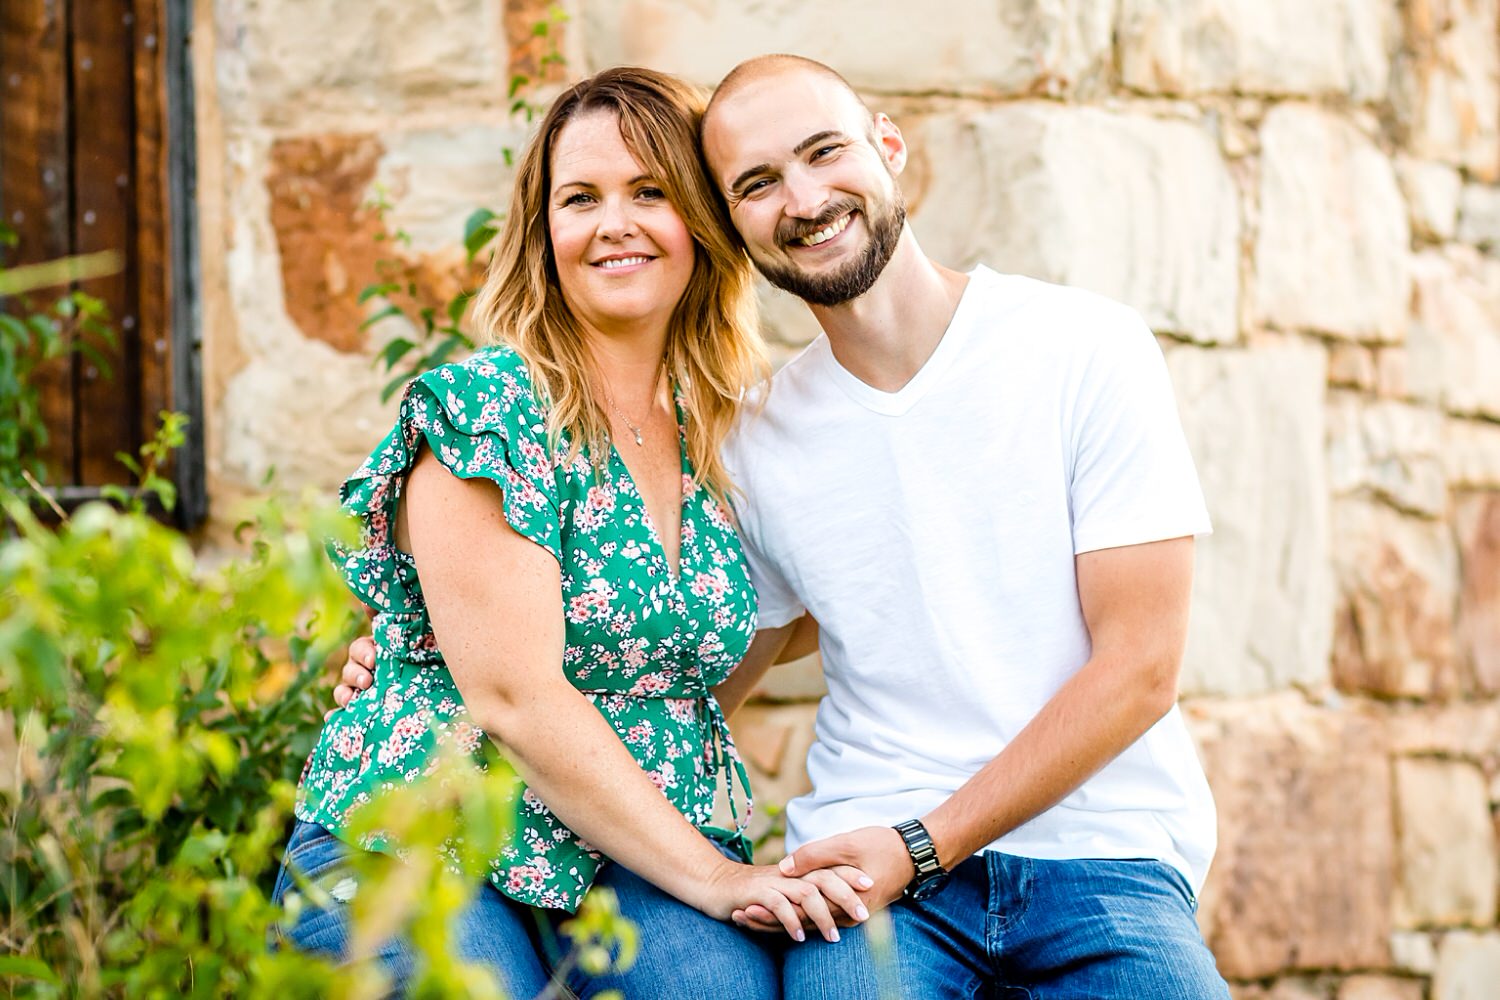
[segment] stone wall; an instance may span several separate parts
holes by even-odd
[[[1500,784],[1500,0],[953,0],[942,7],[894,0],[571,0],[558,79],[619,62],[642,62],[710,84],[742,56],[787,49],[829,61],[904,129],[914,153],[905,184],[922,244],[944,263],[991,266],[1090,287],[1136,306],[1160,333],[1217,529],[1201,548],[1183,699],[1220,806],[1221,847],[1200,907],[1203,930],[1240,997],[1349,999],[1494,997],[1500,977],[1495,810]],[[399,227],[411,236],[397,255],[419,298],[439,300],[464,278],[458,228],[471,207],[503,204],[508,174],[501,151],[525,138],[506,93],[512,73],[536,71],[538,0],[345,0],[198,0],[196,31],[210,485],[221,524],[236,496],[266,487],[331,489],[389,426],[371,357],[398,328],[388,321],[361,332],[358,292],[393,245],[376,236]],[[806,785],[801,763],[821,682],[814,661],[780,670],[736,727],[766,800],[783,800]],[[816,332],[801,306],[765,292],[766,331],[784,357]],[[384,220],[364,206],[378,186],[392,205]]]

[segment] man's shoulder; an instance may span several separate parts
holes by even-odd
[[[981,316],[1011,316],[1031,322],[1045,322],[1057,333],[1075,332],[1082,336],[1115,333],[1123,327],[1142,329],[1146,326],[1138,312],[1131,306],[1094,291],[1074,285],[1061,284],[1023,275],[1000,272],[980,264],[970,273],[979,301]]]

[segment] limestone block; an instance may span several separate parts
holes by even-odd
[[[1390,162],[1356,127],[1328,112],[1303,105],[1280,104],[1267,114],[1261,133],[1260,225],[1255,247],[1254,312],[1267,324],[1280,329],[1302,329],[1361,340],[1396,341],[1402,334],[1408,306],[1408,262],[1410,233],[1406,208]]]
[[[1327,983],[1316,978],[1291,976],[1280,978],[1268,985],[1250,984],[1239,984],[1231,986],[1231,997],[1235,1000],[1330,1000],[1330,988]]]
[[[1396,761],[1395,783],[1398,814],[1400,875],[1395,904],[1397,924],[1407,928],[1493,924],[1496,914],[1497,860],[1494,829],[1491,823],[1487,785],[1479,767],[1463,762],[1416,758]]]
[[[1000,5],[979,0],[952,0],[939,13],[919,5],[886,0],[809,3],[775,0],[747,4],[725,0],[580,0],[588,66],[601,67],[622,63],[648,65],[712,86],[740,61],[763,53],[789,51],[828,63],[859,89],[876,92],[976,91],[989,94],[1058,93],[1105,69],[1110,57],[1113,6],[1080,0]]]
[[[1458,613],[1458,639],[1468,687],[1473,692],[1487,694],[1500,693],[1500,491],[1464,497],[1457,505],[1454,519],[1462,566],[1462,576]]]
[[[505,149],[518,155],[527,137],[521,129],[474,123],[462,125],[382,134],[384,149],[373,178],[391,204],[384,223],[391,232],[400,230],[409,236],[408,252],[418,254],[451,251],[462,246],[464,222],[473,210],[484,207],[503,213],[507,208],[513,171],[505,165]]]
[[[222,443],[213,472],[243,486],[261,487],[274,471],[271,486],[294,491],[309,487],[331,492],[356,469],[394,424],[399,398],[381,405],[378,391],[384,379],[365,357],[338,353],[320,342],[304,341],[277,357],[254,360],[230,379],[211,423]]]
[[[1404,973],[1422,976],[1430,976],[1436,968],[1437,953],[1432,934],[1420,931],[1399,931],[1392,932],[1391,945],[1391,967],[1395,970]]]
[[[1394,752],[1405,755],[1435,755],[1488,763],[1500,750],[1500,704],[1493,701],[1465,701],[1442,704],[1400,706],[1389,715],[1391,744]]]
[[[1388,400],[1370,401],[1352,393],[1340,392],[1331,395],[1327,411],[1329,484],[1336,497],[1364,490],[1403,510],[1435,518],[1443,516],[1447,507],[1446,478],[1443,463],[1444,416],[1434,409]]]
[[[215,23],[220,57],[244,66],[235,90],[247,113],[267,122],[289,121],[324,112],[342,110],[371,111],[423,95],[448,94],[454,90],[492,82],[504,87],[507,53],[498,4],[485,0],[433,0],[419,4],[387,3],[368,10],[326,0],[217,0]]]
[[[1425,995],[1423,983],[1419,980],[1367,974],[1348,977],[1339,986],[1334,1000],[1424,1000]]]
[[[1329,386],[1373,393],[1377,383],[1377,372],[1375,352],[1367,346],[1349,342],[1335,342],[1329,346]]]
[[[963,268],[981,261],[994,268],[1088,288],[1133,305],[1157,331],[1204,342],[1234,341],[1237,329],[1240,220],[1234,183],[1208,129],[1196,123],[1048,104],[1020,103],[987,110],[937,116],[924,122],[912,141],[931,162],[931,182],[912,218],[925,249],[938,260]]]
[[[1441,523],[1405,516],[1385,505],[1362,499],[1337,499],[1333,505],[1333,560],[1339,591],[1333,650],[1333,677],[1341,689],[1390,696],[1430,697],[1452,695],[1460,689],[1453,632],[1458,573],[1457,549],[1450,531]]]
[[[1390,54],[1398,27],[1391,5],[1347,0],[1328,0],[1312,5],[1286,0],[1123,0],[1119,17],[1118,42],[1122,80],[1127,86],[1148,92],[1178,94],[1223,93],[1282,95],[1343,95],[1361,103],[1383,98],[1388,84]]]
[[[1188,715],[1218,807],[1220,843],[1202,895],[1199,923],[1225,977],[1253,980],[1296,970],[1354,970],[1386,967],[1389,960],[1390,910],[1395,854],[1389,772],[1383,736],[1377,720],[1352,712],[1315,708],[1293,694],[1255,700],[1195,705]]]
[[[1496,984],[1500,982],[1500,934],[1490,933],[1454,932],[1444,936],[1432,985],[1431,1000],[1491,1000],[1495,996]]]
[[[1470,183],[1463,186],[1457,210],[1457,238],[1489,252],[1500,253],[1500,186]]]
[[[785,664],[773,667],[751,693],[754,699],[776,702],[817,701],[827,692],[819,655],[815,653]]]
[[[1419,253],[1413,260],[1414,279],[1413,314],[1408,333],[1408,377],[1410,391],[1416,398],[1438,402],[1450,413],[1500,419],[1500,260],[1486,258],[1470,248],[1456,247]]]
[[[1394,64],[1391,84],[1392,104],[1405,143],[1415,155],[1460,166],[1481,179],[1493,181],[1500,177],[1500,35],[1496,35],[1500,6],[1497,0],[1411,0],[1401,5],[1405,14],[1405,42]]]
[[[1457,488],[1500,489],[1500,426],[1485,422],[1450,418],[1444,423],[1443,460],[1449,484]]]
[[[1420,238],[1438,241],[1450,240],[1455,234],[1463,183],[1458,171],[1451,166],[1420,160],[1407,156],[1398,156],[1395,161],[1399,185],[1407,200],[1412,230]]]
[[[1214,533],[1198,543],[1192,615],[1181,683],[1184,692],[1243,695],[1296,685],[1315,686],[1326,682],[1333,615],[1333,587],[1329,564],[1328,488],[1323,453],[1324,354],[1317,346],[1284,341],[1248,350],[1173,348],[1166,353],[1184,425],[1214,524]]]

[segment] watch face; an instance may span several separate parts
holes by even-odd
[[[946,871],[926,879],[916,885],[909,888],[907,893],[908,897],[914,901],[921,901],[932,897],[945,887],[949,876]]]

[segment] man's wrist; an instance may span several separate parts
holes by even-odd
[[[935,843],[922,822],[916,818],[895,825],[894,829],[902,838],[915,874],[906,887],[904,895],[914,900],[920,900],[938,891],[947,880],[948,871],[940,861]]]

